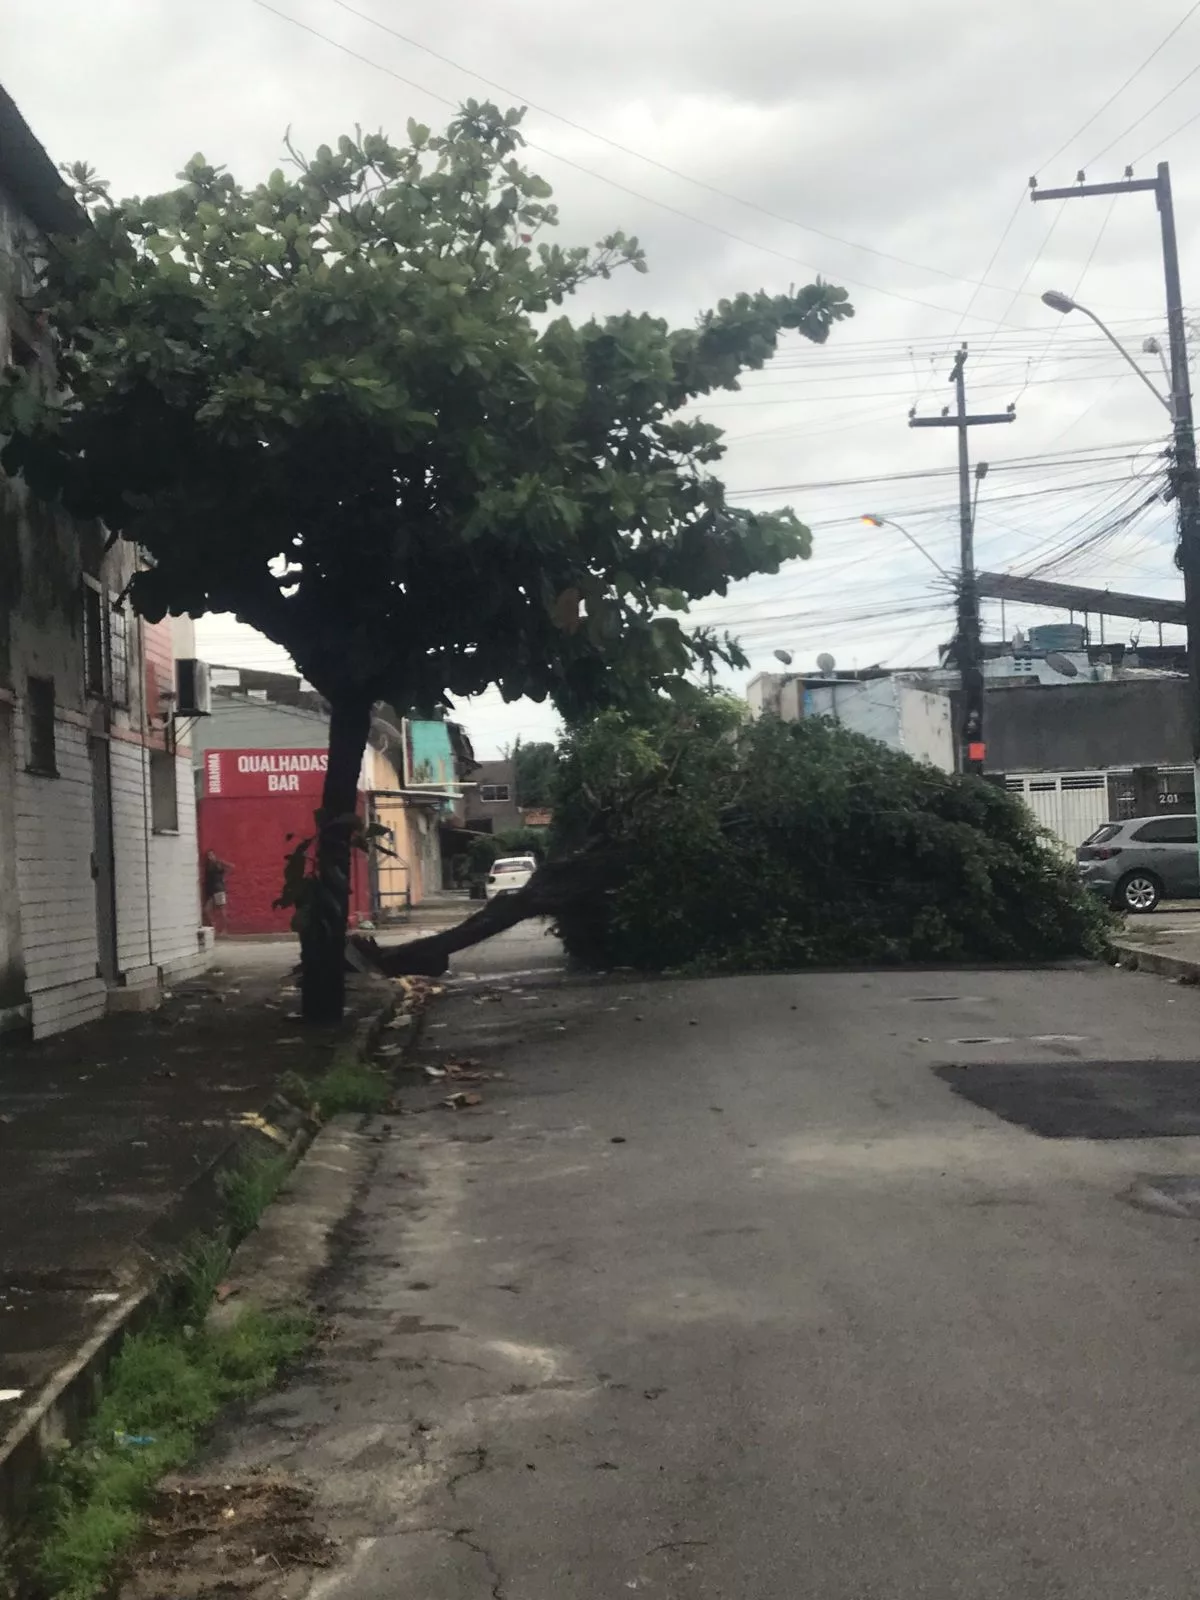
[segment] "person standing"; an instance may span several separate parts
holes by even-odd
[[[221,860],[211,848],[205,851],[203,866],[203,910],[205,923],[221,934],[226,933],[227,875],[232,865]]]

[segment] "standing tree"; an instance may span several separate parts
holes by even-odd
[[[739,294],[683,330],[642,314],[575,323],[545,314],[583,286],[624,266],[646,270],[637,241],[616,233],[589,250],[535,241],[557,219],[548,184],[518,163],[521,112],[469,101],[440,138],[410,120],[406,146],[377,135],[346,137],[250,190],[197,154],[172,193],[115,203],[82,165],[70,173],[92,220],[78,237],[55,239],[37,263],[34,305],[58,368],[56,389],[13,367],[0,388],[3,465],[78,516],[96,517],[147,554],[130,598],[146,618],[229,610],[283,647],[332,707],[328,771],[318,822],[314,883],[301,924],[304,1016],[313,1021],[340,1017],[344,995],[343,947],[358,774],[374,701],[423,705],[497,684],[505,698],[551,696],[567,714],[672,679],[692,660],[688,634],[668,612],[809,551],[809,533],[789,510],[760,515],[731,507],[708,466],[723,454],[720,429],[676,413],[689,402],[766,363],[789,328],[818,343],[851,310],[844,290],[818,282],[789,295]]]
[[[518,736],[509,753],[514,767],[517,806],[523,808],[547,808],[553,806],[558,764],[558,752],[554,743],[547,741],[524,742]]]

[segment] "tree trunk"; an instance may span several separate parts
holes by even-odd
[[[318,821],[316,866],[317,892],[307,909],[301,932],[301,975],[302,1013],[306,1022],[326,1024],[342,1020],[345,1000],[345,942],[348,919],[352,845],[358,801],[358,779],[369,730],[372,699],[354,692],[331,699],[328,760]]]
[[[541,865],[521,890],[495,898],[471,917],[445,931],[396,946],[381,948],[373,938],[357,935],[349,943],[362,960],[389,976],[416,975],[439,976],[446,972],[450,956],[531,918],[558,916],[569,907],[591,900],[611,889],[627,866],[626,852],[619,847],[605,846]]]

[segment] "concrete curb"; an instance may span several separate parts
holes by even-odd
[[[149,1316],[180,1269],[180,1246],[217,1225],[222,1218],[219,1176],[251,1154],[281,1154],[294,1169],[322,1127],[301,1108],[275,1093],[259,1113],[259,1121],[288,1136],[285,1144],[253,1123],[233,1128],[229,1144],[174,1200],[134,1249],[125,1275],[129,1286],[74,1353],[42,1387],[0,1439],[0,1561],[21,1525],[48,1451],[79,1436],[98,1401],[102,1378],[128,1333],[135,1332]],[[364,1056],[375,1049],[400,1000],[394,992],[354,1024],[349,1041]],[[401,1060],[415,1047],[422,1033],[422,1012],[417,1013],[407,1035],[409,1044]]]
[[[1200,983],[1200,961],[1122,940],[1113,940],[1112,947],[1118,954],[1118,964],[1126,970],[1144,972],[1165,977]]]

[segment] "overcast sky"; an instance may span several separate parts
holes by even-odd
[[[3,81],[55,160],[86,158],[123,194],[164,188],[195,149],[252,182],[278,164],[285,128],[307,149],[359,124],[401,136],[409,114],[436,124],[465,96],[528,104],[529,162],[555,185],[563,243],[588,242],[618,227],[641,237],[652,272],[622,276],[575,301],[579,317],[632,305],[685,323],[724,294],[824,277],[848,286],[858,312],[821,350],[796,342],[768,370],[702,408],[732,439],[722,473],[748,505],[791,504],[814,529],[814,558],[700,609],[742,635],[757,670],[784,647],[805,667],[827,648],[842,666],[927,661],[950,632],[947,586],[897,532],[861,526],[863,510],[900,519],[944,568],[957,564],[953,433],[907,428],[909,406],[934,416],[950,398],[946,377],[956,342],[966,339],[973,410],[1018,409],[1013,425],[974,430],[972,455],[996,464],[980,492],[978,564],[1151,593],[1176,593],[1170,508],[1148,507],[1126,527],[1111,526],[1145,499],[1167,416],[1090,323],[1045,309],[1038,295],[1055,286],[1085,301],[1140,354],[1143,337],[1165,334],[1158,231],[1152,195],[1030,205],[1026,182],[1069,183],[1082,165],[1093,182],[1172,160],[1186,298],[1200,304],[1200,12],[1189,0],[1145,0],[1106,19],[1093,0],[967,6],[960,0],[846,0],[835,6],[767,0],[610,0],[605,8],[539,0],[461,0],[452,8],[361,0],[210,0],[205,8],[154,0],[5,0],[0,20]],[[546,708],[504,704],[493,693],[470,705],[465,718],[481,752],[554,727]],[[225,619],[206,619],[198,629],[204,654],[236,665],[284,665],[276,647]],[[996,637],[999,608],[989,606],[984,622]]]

